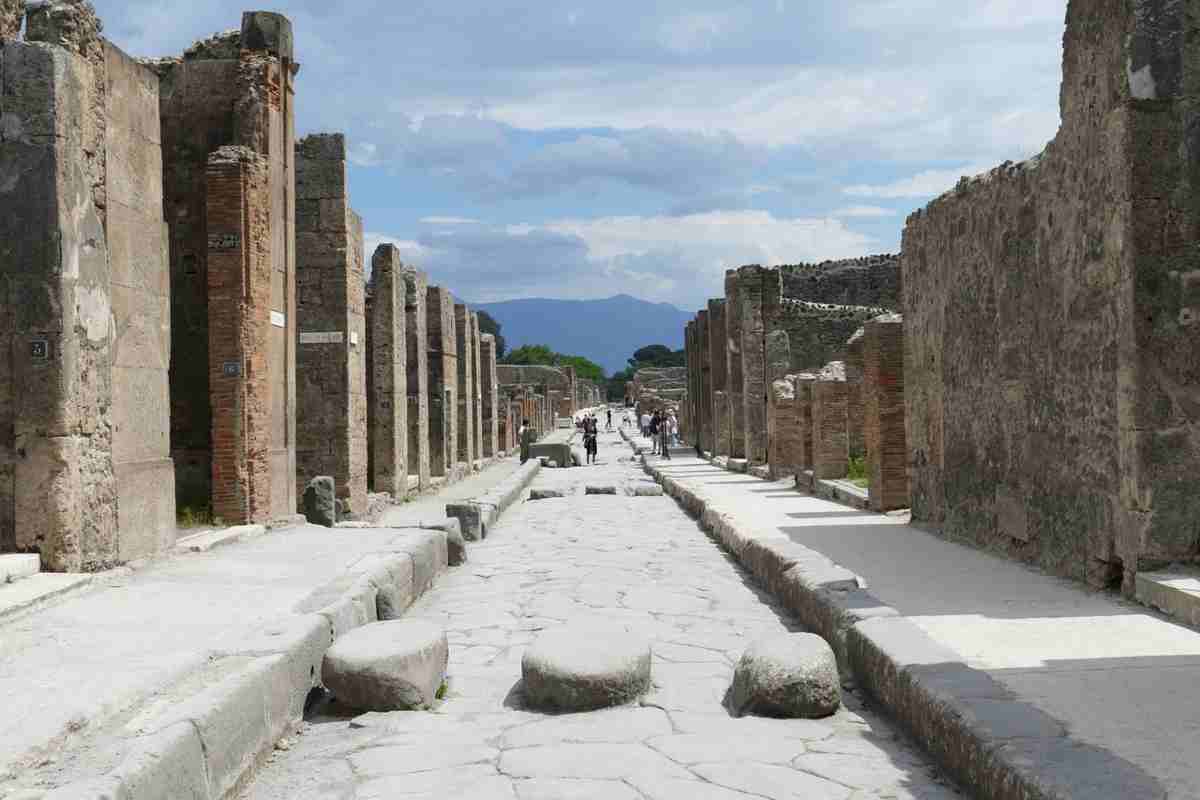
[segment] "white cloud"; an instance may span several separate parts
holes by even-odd
[[[429,216],[423,217],[419,220],[423,224],[447,226],[448,225],[466,225],[477,224],[479,221],[475,219],[462,217],[450,216]]]
[[[893,216],[897,213],[893,210],[877,206],[867,205],[857,205],[838,209],[832,212],[831,216],[841,218],[880,218]]]
[[[935,197],[953,188],[963,176],[971,177],[989,170],[993,165],[973,164],[954,169],[942,169],[926,170],[907,178],[880,185],[861,184],[845,187],[843,193],[853,196],[896,199],[901,198],[918,198]]]

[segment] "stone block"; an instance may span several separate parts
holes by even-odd
[[[263,51],[287,61],[294,61],[294,49],[292,25],[289,19],[282,14],[263,11],[248,11],[243,13],[241,29],[241,45],[243,50],[252,51]]]
[[[333,478],[328,476],[318,476],[310,481],[304,492],[304,510],[307,521],[311,524],[329,527],[334,527],[337,521],[335,486]]]
[[[729,701],[735,713],[790,718],[824,718],[836,713],[841,704],[841,683],[833,650],[822,638],[811,633],[779,635],[753,643],[744,653],[735,670]]]
[[[632,702],[651,688],[651,649],[648,639],[620,628],[574,627],[568,626],[543,633],[526,651],[522,659],[522,686],[526,702],[535,708],[557,711],[583,711]]]
[[[322,668],[323,683],[340,701],[351,707],[367,711],[385,711],[430,708],[436,701],[439,690],[444,681],[448,657],[448,644],[444,630],[425,622],[412,620],[383,622],[367,625],[341,637],[326,652]]]

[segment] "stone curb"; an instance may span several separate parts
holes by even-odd
[[[203,531],[177,540],[174,548],[176,552],[184,553],[189,552],[197,553],[202,552],[207,552],[215,548],[259,537],[267,533],[267,526],[251,524]]]
[[[530,459],[504,481],[481,496],[473,499],[446,503],[446,517],[459,520],[463,537],[468,541],[478,541],[486,538],[489,529],[506,509],[519,500],[523,493],[541,469],[541,462],[537,459]]]
[[[65,785],[47,793],[42,800],[159,800],[166,797],[217,800],[232,795],[279,740],[301,721],[309,691],[321,685],[321,659],[338,636],[369,622],[400,617],[447,569],[446,534],[440,530],[399,529],[393,541],[352,564],[342,575],[316,590],[296,606],[295,614],[268,625],[233,646],[210,653],[210,664],[231,663],[236,669],[218,682],[170,705],[164,713],[147,712],[124,727],[126,749],[117,766],[106,775]]]
[[[985,800],[1093,800],[1096,796],[1164,800],[1166,793],[1154,778],[1114,754],[1072,738],[1063,725],[1033,706],[1022,702],[987,673],[967,666],[960,655],[936,643],[923,630],[869,592],[863,580],[818,552],[795,543],[773,529],[753,529],[715,499],[664,474],[656,465],[644,464],[645,469],[779,601],[832,646],[844,676],[850,676],[914,735],[927,752],[963,785]]]

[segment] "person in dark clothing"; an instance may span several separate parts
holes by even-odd
[[[592,464],[596,463],[596,459],[598,451],[598,422],[595,417],[591,417],[585,421],[584,432],[584,441],[587,463]]]
[[[650,437],[652,444],[652,454],[658,455],[659,437],[659,430],[661,423],[660,413],[656,410],[651,418],[650,429]]]

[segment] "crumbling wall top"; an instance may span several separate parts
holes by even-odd
[[[89,58],[101,57],[102,53],[102,24],[90,0],[34,0],[26,4],[26,41],[58,45]]]
[[[265,11],[248,11],[243,13],[240,39],[242,48],[248,51],[264,51],[287,61],[294,61],[293,31],[290,20],[282,14]]]
[[[0,42],[18,39],[25,14],[25,0],[0,0]]]
[[[233,29],[217,33],[205,39],[196,42],[184,51],[183,58],[187,60],[235,60],[239,58],[241,47],[241,32]]]

